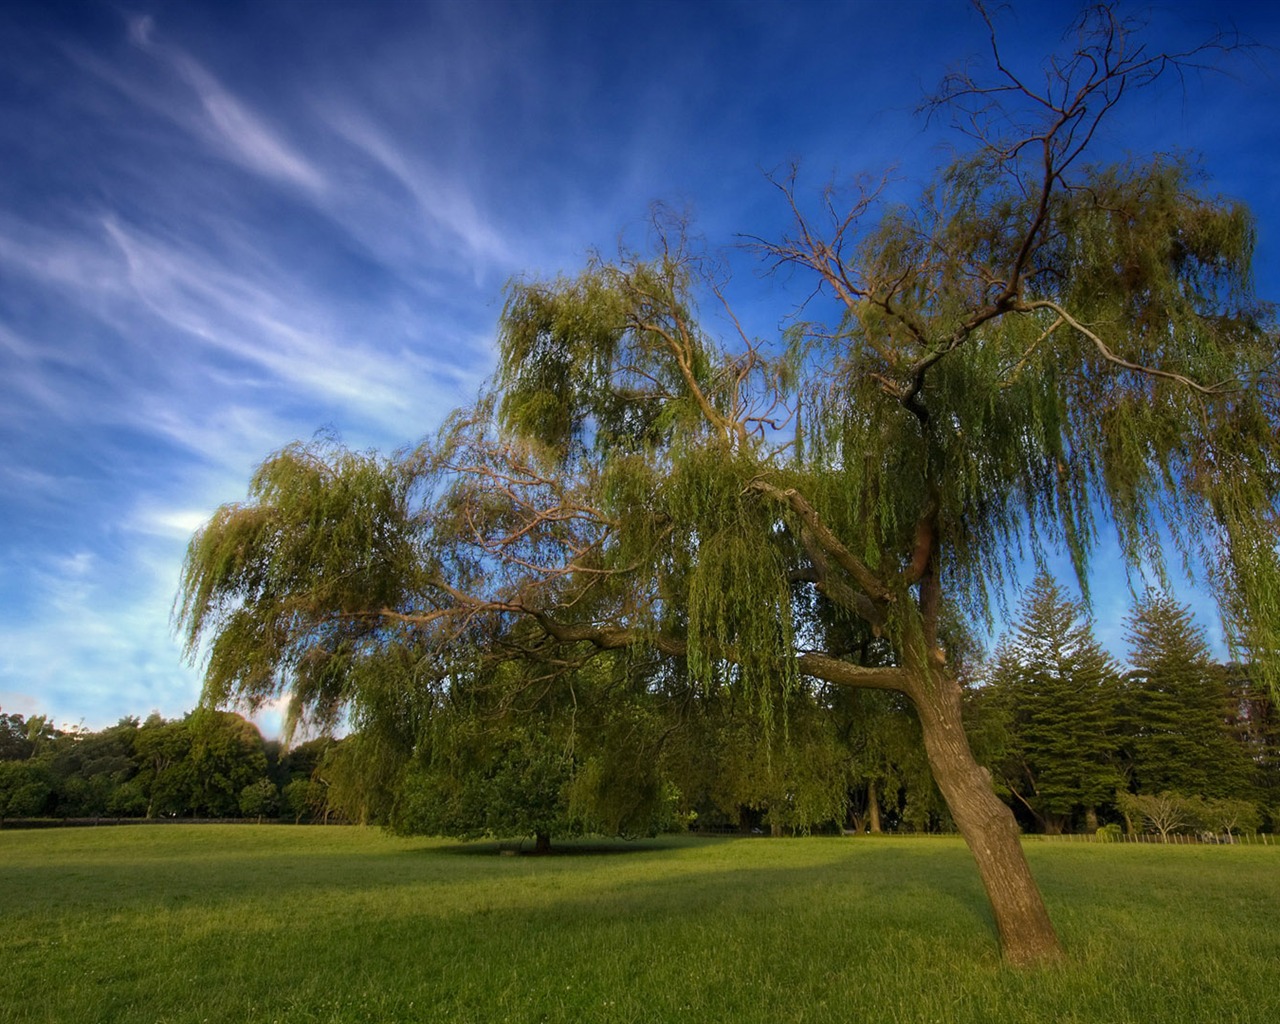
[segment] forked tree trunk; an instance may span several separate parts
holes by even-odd
[[[1054,962],[1062,956],[1061,947],[1020,844],[1018,827],[1010,809],[995,794],[989,772],[975,761],[962,724],[962,694],[959,684],[942,671],[926,670],[913,674],[916,684],[909,695],[917,707],[930,768],[959,830],[973,854],[994,915],[1003,954],[1007,962],[1023,967]]]

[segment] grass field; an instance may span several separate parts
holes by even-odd
[[[669,839],[541,858],[499,856],[495,845],[400,839],[358,828],[175,826],[0,831],[0,1022],[520,1022],[1084,1022],[1274,1022],[1280,1019],[1280,851],[1273,847],[1182,847],[1031,844],[1028,854],[1070,954],[1065,966],[1027,973],[1002,968],[975,868],[961,842],[949,839]]]

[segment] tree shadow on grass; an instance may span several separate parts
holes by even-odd
[[[705,862],[698,858],[668,859],[665,854],[690,850],[689,841],[659,839],[633,842],[590,840],[566,841],[560,853],[521,860],[529,868],[561,859],[565,871],[519,871],[520,884],[542,894],[531,903],[504,903],[512,935],[530,935],[571,920],[580,932],[606,936],[619,926],[647,936],[671,928],[705,927],[758,935],[762,941],[784,943],[794,927],[813,935],[831,933],[872,955],[894,956],[901,942],[935,944],[940,950],[957,941],[994,952],[995,926],[975,868],[962,850],[923,847],[880,849],[870,844],[848,844],[847,855],[816,863],[792,863],[772,858]],[[578,873],[600,855],[651,852],[659,854],[635,870]],[[486,841],[431,847],[432,852],[472,858],[478,868],[483,857],[497,858],[504,842]],[[487,929],[486,918],[477,917],[473,927]],[[766,848],[746,839],[753,854]]]
[[[898,925],[908,919],[926,931],[938,920],[994,934],[994,921],[972,861],[962,849],[917,843],[881,849],[880,844],[842,843],[836,862],[819,864],[753,863],[754,859],[719,864],[709,870],[689,860],[672,872],[662,867],[668,860],[662,856],[654,857],[654,871],[612,879],[606,892],[593,892],[586,902],[594,910],[609,904],[609,920],[668,913],[680,918],[703,913],[748,912],[787,901],[795,891],[810,889],[849,908],[854,918],[879,919],[881,905],[894,908],[884,923]],[[477,865],[486,858],[518,857],[527,864],[580,860],[584,866],[593,859],[618,854],[670,854],[702,846],[725,848],[743,843],[752,851],[768,849],[751,837],[703,838],[664,836],[631,841],[593,837],[561,841],[550,854],[534,855],[532,839],[503,841],[489,840],[434,845],[407,851],[416,856],[436,854],[473,859]],[[567,892],[556,900],[557,912],[565,912],[576,902]]]
[[[482,857],[505,856],[536,857],[540,859],[552,859],[570,857],[591,857],[658,852],[681,848],[682,844],[676,841],[659,838],[634,840],[612,839],[589,839],[553,841],[550,852],[536,853],[534,841],[532,837],[521,840],[493,840],[467,841],[415,850],[415,854],[422,853]]]

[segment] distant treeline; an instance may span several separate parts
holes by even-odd
[[[324,737],[284,750],[279,742],[265,740],[255,726],[238,714],[200,708],[181,719],[167,720],[154,713],[144,721],[130,716],[101,731],[56,729],[45,717],[0,713],[0,820],[22,818],[244,818],[298,822],[322,819],[329,815],[320,765],[335,741]]]
[[[1122,667],[1101,648],[1081,604],[1067,598],[1051,577],[1041,574],[1028,589],[1017,618],[982,671],[982,685],[971,689],[968,723],[981,759],[991,768],[997,786],[1027,830],[1049,833],[1096,830],[1108,822],[1129,832],[1171,833],[1198,831],[1222,834],[1276,829],[1280,816],[1280,719],[1271,693],[1257,682],[1247,664],[1215,664],[1203,633],[1186,608],[1155,590],[1140,597],[1126,621],[1130,666]]]

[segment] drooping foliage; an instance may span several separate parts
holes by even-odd
[[[210,698],[259,700],[288,686],[300,706],[328,716],[360,688],[343,683],[366,649],[424,624],[380,614],[425,617],[466,597],[506,605],[537,587],[544,609],[585,601],[597,620],[681,635],[693,674],[705,680],[729,662],[745,680],[794,672],[798,574],[809,571],[828,600],[889,638],[899,657],[937,644],[938,597],[984,615],[1026,549],[1067,548],[1086,588],[1088,556],[1100,528],[1113,526],[1128,562],[1161,561],[1163,530],[1224,597],[1243,645],[1260,658],[1276,646],[1278,561],[1268,537],[1279,483],[1274,452],[1273,326],[1251,283],[1254,226],[1241,204],[1214,195],[1188,161],[1165,157],[1100,166],[1086,162],[1093,131],[1128,84],[1148,82],[1180,58],[1118,46],[1128,28],[1107,8],[1082,21],[1078,49],[1052,63],[1049,90],[1023,90],[1020,103],[961,74],[946,79],[938,101],[967,123],[976,144],[907,205],[884,204],[873,190],[853,194],[844,213],[834,192],[814,220],[788,180],[778,183],[796,213],[795,233],[757,246],[766,258],[810,272],[840,314],[828,323],[798,323],[785,345],[714,338],[698,324],[698,302],[715,296],[681,224],[659,223],[654,254],[592,260],[578,276],[512,282],[501,318],[495,392],[472,413],[455,418],[438,443],[385,459],[323,444],[289,446],[259,468],[246,503],[223,507],[191,546],[178,614],[193,648],[208,636]]]
[[[186,626],[191,651],[203,636],[212,638],[206,664],[206,696],[211,704],[236,699],[255,709],[287,688],[295,695],[295,706],[329,722],[354,692],[364,692],[357,674],[365,657],[382,657],[394,628],[382,620],[381,611],[399,607],[431,567],[409,499],[418,464],[412,453],[396,460],[347,451],[334,442],[322,440],[310,445],[292,444],[265,461],[254,474],[247,503],[222,506],[192,541],[175,614]]]
[[[536,836],[544,850],[553,839],[591,833],[626,836],[651,835],[671,823],[675,794],[659,769],[660,738],[669,723],[669,708],[637,678],[626,658],[616,655],[584,662],[562,677],[529,660],[506,661],[471,676],[458,675],[435,694],[432,710],[406,764],[389,821],[398,831],[475,838]]]
[[[1160,554],[1162,527],[1215,578],[1258,590],[1250,607],[1268,607],[1275,555],[1235,541],[1268,523],[1276,490],[1269,374],[1275,342],[1251,296],[1252,223],[1238,204],[1202,192],[1187,165],[1158,159],[1150,163],[1081,170],[1072,184],[1044,199],[1024,176],[997,175],[991,166],[958,165],[916,211],[896,211],[863,242],[863,296],[850,302],[846,330],[827,343],[837,387],[827,386],[811,415],[806,453],[820,467],[841,467],[827,478],[825,516],[870,559],[885,551],[911,551],[912,531],[935,502],[951,595],[981,614],[1030,541],[1034,552],[1064,548],[1073,555],[1081,585],[1088,587],[1088,557],[1099,528],[1112,524],[1131,565]],[[1039,214],[1046,226],[1033,237],[1014,295],[990,240],[1012,243]],[[1229,481],[1214,469],[1228,458],[1241,477]],[[891,452],[892,458],[867,459],[867,452]]]

